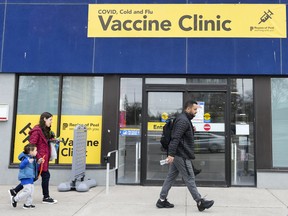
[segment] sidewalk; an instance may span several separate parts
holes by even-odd
[[[1,215],[10,216],[24,216],[22,215],[37,216],[41,215],[50,216],[87,216],[91,215],[98,216],[175,216],[196,216],[200,215],[223,216],[288,216],[288,190],[274,190],[251,188],[211,188],[199,187],[200,192],[204,197],[207,193],[207,199],[214,199],[215,203],[212,208],[203,212],[199,212],[186,187],[172,187],[169,196],[169,201],[176,206],[172,209],[158,209],[155,204],[159,196],[160,187],[140,186],[111,186],[108,195],[106,195],[105,187],[99,186],[90,189],[90,191],[81,193],[76,191],[62,192],[58,192],[55,186],[50,187],[50,196],[58,200],[58,204],[50,205],[41,203],[41,187],[35,184],[34,203],[37,207],[33,210],[23,210],[23,203],[18,203],[17,208],[12,208],[8,193],[9,185],[0,185],[0,203]]]

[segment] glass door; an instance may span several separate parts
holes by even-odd
[[[195,148],[195,155],[196,159],[192,162],[197,169],[201,169],[202,171],[197,177],[197,182],[203,182],[206,186],[207,182],[212,182],[222,184],[226,184],[226,178],[225,171],[226,173],[225,163],[226,141],[225,124],[226,96],[226,92],[187,92],[186,96],[187,100],[191,99],[197,101],[199,106],[198,108],[198,112],[192,121],[193,125],[196,129],[194,136]]]
[[[147,120],[147,149],[146,176],[146,180],[164,180],[167,174],[168,170],[168,166],[166,165],[161,166],[159,161],[165,159],[167,156],[167,152],[161,150],[160,138],[161,138],[163,126],[165,125],[165,121],[169,118],[174,117],[178,114],[182,112],[183,100],[183,92],[148,92],[148,97]]]
[[[145,162],[143,179],[145,184],[150,182],[154,182],[151,184],[161,184],[166,177],[168,170],[168,165],[160,165],[159,161],[165,159],[167,156],[167,152],[161,150],[160,140],[163,127],[167,118],[175,117],[182,112],[185,101],[191,99],[197,101],[199,106],[197,116],[191,121],[196,128],[195,137],[195,154],[196,158],[193,162],[196,168],[203,171],[195,178],[199,185],[227,185],[226,178],[225,158],[226,146],[225,114],[226,106],[226,92],[191,92],[187,91],[179,92],[153,92],[147,91],[147,106],[146,117],[144,121],[146,133],[144,131],[144,148],[145,159],[143,162]],[[182,183],[180,175],[178,181]]]

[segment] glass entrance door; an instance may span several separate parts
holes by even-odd
[[[161,150],[160,138],[161,138],[163,126],[165,125],[165,120],[176,116],[182,112],[183,100],[183,92],[148,92],[147,127],[147,147],[146,180],[161,180],[165,179],[168,169],[168,165],[161,166],[159,161],[165,159],[167,156],[167,152]]]
[[[196,158],[193,162],[197,169],[202,169],[201,174],[197,175],[196,179],[198,183],[203,182],[204,185],[213,185],[217,184],[226,185],[225,164],[226,137],[225,128],[226,92],[192,92],[184,91],[182,92],[147,92],[147,111],[145,121],[147,133],[145,133],[144,144],[146,156],[144,172],[144,182],[162,182],[166,177],[168,170],[168,165],[160,165],[159,161],[167,157],[167,153],[162,151],[160,141],[163,127],[167,118],[175,117],[182,112],[185,101],[191,99],[197,101],[199,106],[197,116],[191,121],[196,128],[195,137],[195,148]],[[181,180],[181,176],[179,176],[179,180]]]
[[[202,170],[201,174],[197,175],[197,181],[202,182],[212,182],[221,184],[226,181],[225,168],[226,137],[225,129],[225,125],[226,93],[220,92],[189,92],[185,95],[187,99],[191,99],[197,101],[199,106],[198,112],[192,122],[196,129],[194,136],[195,148],[195,154],[196,158],[193,162],[194,166],[198,169]]]

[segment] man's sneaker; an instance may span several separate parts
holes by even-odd
[[[17,207],[17,203],[14,198],[15,197],[11,197],[11,206],[15,208]]]
[[[53,204],[57,203],[57,200],[52,199],[54,198],[48,197],[47,198],[43,198],[43,199],[42,203],[49,204]]]
[[[162,202],[159,198],[156,204],[157,207],[160,208],[173,208],[174,206],[174,204],[169,203],[167,199],[166,199],[163,201]]]
[[[214,201],[212,200],[208,201],[210,200],[200,199],[202,200],[198,201],[197,206],[199,211],[204,211],[205,209],[209,209],[214,203]]]
[[[14,189],[10,189],[9,191],[8,189],[8,192],[11,198],[12,197],[13,197],[17,195],[17,194]]]
[[[35,205],[28,205],[24,204],[23,207],[23,209],[35,209]]]

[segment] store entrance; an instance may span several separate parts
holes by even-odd
[[[142,181],[144,185],[158,185],[162,183],[166,176],[168,171],[168,165],[160,165],[159,161],[167,157],[167,153],[161,150],[160,138],[165,121],[169,118],[174,118],[182,112],[185,101],[191,99],[197,101],[199,106],[197,114],[191,123],[196,127],[195,138],[195,154],[196,158],[193,162],[195,167],[202,170],[201,174],[196,177],[197,184],[209,186],[214,185],[227,185],[227,174],[225,155],[227,143],[226,107],[227,95],[225,90],[210,91],[192,90],[187,89],[187,85],[182,91],[179,87],[173,91],[173,85],[169,88],[165,87],[166,91],[159,90],[155,86],[149,90],[149,87],[145,93],[145,97],[146,109],[144,109],[143,128],[143,143],[142,150],[144,150],[142,164]],[[177,184],[183,184],[180,175],[177,180]]]
[[[200,106],[197,117],[192,120],[197,130],[195,134],[195,148],[196,158],[193,162],[197,168],[202,169],[202,173],[196,177],[197,184],[203,186],[255,186],[256,182],[254,155],[255,150],[254,127],[255,123],[254,112],[253,79],[247,78],[211,79],[189,78],[122,78],[121,81],[118,148],[119,152],[119,168],[117,174],[117,184],[161,185],[166,176],[168,169],[168,165],[160,166],[159,160],[166,158],[166,153],[161,151],[160,138],[165,119],[173,117],[182,112],[183,106],[186,100],[191,99],[198,101]],[[180,176],[178,184],[183,184]]]

